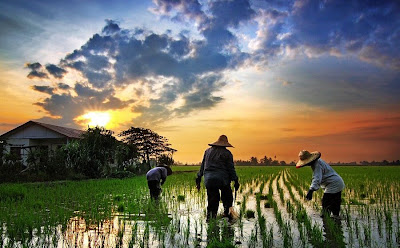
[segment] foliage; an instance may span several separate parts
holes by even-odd
[[[129,170],[137,163],[136,158],[138,157],[138,153],[137,149],[134,145],[130,144],[126,144],[121,142],[116,146],[115,153],[115,157],[118,169],[119,170]],[[136,171],[132,171],[130,172],[134,172]]]
[[[143,168],[143,162],[149,166],[150,159],[158,158],[158,163],[173,165],[172,153],[176,151],[171,147],[166,138],[148,129],[138,128],[131,128],[121,133],[120,136],[124,137],[123,142],[118,140],[113,136],[113,132],[102,127],[95,127],[89,128],[82,135],[80,139],[70,141],[66,144],[54,150],[46,146],[41,146],[28,148],[28,155],[26,161],[27,167],[24,166],[20,158],[11,153],[3,153],[4,147],[4,140],[0,145],[0,151],[2,156],[0,166],[0,176],[1,182],[20,181],[47,181],[65,179],[76,179],[110,177],[119,178],[128,177],[145,172],[149,168]]]
[[[138,127],[132,127],[127,130],[121,132],[119,135],[126,144],[132,145],[136,148],[139,156],[145,164],[150,165],[150,158],[156,158],[162,154],[166,152],[172,153],[176,151],[175,149],[171,148],[166,137],[161,136],[152,130]]]
[[[168,154],[161,154],[158,159],[158,164],[162,164],[170,166],[174,164],[174,159],[173,161],[172,155]]]
[[[117,144],[117,140],[113,136],[113,132],[102,127],[97,127],[93,128],[89,128],[82,136],[82,138],[79,143],[80,145],[80,163],[76,164],[77,168],[76,169],[81,172],[86,176],[90,178],[99,178],[105,174],[110,170],[110,165],[113,161],[115,148]]]
[[[25,167],[22,162],[15,154],[9,153],[5,153],[2,157],[0,167],[0,182],[13,181],[18,175]]]

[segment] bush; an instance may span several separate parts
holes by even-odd
[[[17,181],[19,175],[21,171],[22,171],[26,168],[22,163],[20,159],[19,159],[13,154],[8,153],[3,156],[2,165],[1,163],[0,170],[0,181],[3,182],[13,182]]]
[[[111,178],[116,178],[120,179],[124,178],[133,177],[134,175],[135,174],[129,171],[116,171],[109,174],[110,179]]]

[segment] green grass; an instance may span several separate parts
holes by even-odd
[[[59,226],[63,233],[68,232],[72,222],[81,218],[88,227],[99,229],[119,215],[117,237],[125,237],[124,229],[137,231],[129,232],[131,245],[146,245],[150,237],[154,237],[166,246],[180,246],[193,245],[199,237],[192,237],[192,233],[205,233],[207,228],[205,217],[205,211],[207,204],[207,196],[203,182],[200,192],[195,187],[195,179],[199,166],[172,166],[174,172],[164,183],[160,203],[151,202],[145,176],[123,179],[109,179],[78,181],[65,181],[46,183],[0,184],[0,230],[9,238],[7,245],[1,240],[0,247],[24,246],[29,247],[43,247],[55,242],[47,237],[53,237]],[[366,231],[369,226],[378,226],[385,230],[392,228],[393,237],[398,236],[399,229],[389,216],[396,215],[396,207],[400,201],[400,167],[388,167],[335,166],[333,167],[344,179],[346,186],[342,193],[344,209],[349,209],[345,223],[348,231],[354,233],[354,242],[358,242],[355,234],[363,227]],[[304,203],[303,199],[311,181],[313,171],[308,167],[297,169],[290,167],[264,167],[260,166],[246,167],[236,167],[241,186],[236,203],[240,202],[240,217],[251,217],[248,207],[257,199],[257,218],[253,220],[255,213],[251,209],[253,217],[247,221],[252,225],[257,222],[265,229],[265,211],[271,211],[273,201],[269,199],[266,191],[255,196],[254,192],[262,192],[269,179],[278,177],[285,170],[284,183],[291,182],[284,187],[292,186],[296,194],[291,194],[289,203],[287,197],[284,206],[279,208],[279,218],[284,218],[280,212],[291,211],[294,221],[306,224],[311,218],[304,209],[303,203],[317,212],[323,194],[322,190],[315,192],[312,203]],[[255,242],[259,246],[266,245],[267,236],[263,237],[264,241],[255,239],[255,235],[242,238],[243,245]],[[235,243],[231,240],[227,241],[223,239],[210,240],[209,246],[228,247]],[[320,227],[310,224],[307,230],[308,234],[320,237]],[[273,187],[276,202],[280,202],[279,196],[283,194]],[[280,220],[282,228],[289,228],[285,219]],[[367,236],[374,236],[374,230],[368,230]],[[39,243],[29,243],[37,239],[32,237],[39,237]],[[225,227],[220,225],[221,238]],[[273,245],[275,241],[269,240],[267,245]],[[385,231],[381,241],[386,242]],[[241,224],[233,227],[243,228],[241,220]],[[129,228],[124,227],[129,223],[133,225]],[[194,223],[196,223],[196,232],[194,232]],[[313,240],[315,244],[322,240]],[[297,225],[289,227],[295,229]],[[286,235],[290,235],[290,231]]]

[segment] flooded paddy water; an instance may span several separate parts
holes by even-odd
[[[322,190],[315,192],[312,202],[303,201],[312,177],[311,168],[296,169],[287,167],[236,167],[241,185],[234,202],[234,209],[239,215],[238,219],[231,221],[220,216],[214,221],[206,222],[207,198],[204,185],[198,193],[194,180],[197,167],[175,168],[176,173],[169,177],[163,187],[162,197],[159,202],[150,201],[145,176],[119,180],[94,180],[78,182],[37,183],[31,184],[0,184],[0,247],[252,247],[399,247],[400,241],[399,213],[400,177],[400,167],[333,167],[343,178],[347,186],[342,194],[343,198],[340,220],[320,217]]]

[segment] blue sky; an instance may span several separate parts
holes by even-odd
[[[81,127],[87,124],[81,117],[94,111],[114,113],[113,125],[108,126],[118,131],[130,126],[142,126],[165,132],[182,147],[179,131],[185,130],[190,122],[193,128],[204,129],[204,124],[215,126],[223,119],[241,123],[245,120],[255,123],[260,119],[270,122],[275,129],[263,128],[262,132],[275,133],[262,147],[278,155],[282,148],[274,148],[270,144],[284,138],[293,139],[292,151],[281,153],[286,160],[299,146],[294,143],[299,136],[313,135],[310,121],[301,117],[303,113],[315,113],[316,122],[339,116],[356,118],[350,123],[372,123],[373,118],[392,118],[389,127],[399,128],[400,58],[400,6],[399,1],[253,1],[243,0],[229,1],[165,0],[143,1],[17,1],[0,2],[0,64],[3,102],[12,103],[14,117],[10,117],[9,108],[3,103],[1,128],[5,131],[29,118],[66,126]],[[250,152],[250,142],[237,133],[244,132],[236,123],[227,130],[215,128],[210,135],[218,136],[218,132],[229,132],[242,143],[248,144],[245,152]],[[385,147],[400,148],[400,141],[395,141],[385,132]],[[364,127],[341,122],[346,127],[341,132],[340,137],[351,130]],[[333,135],[332,129],[321,125],[319,135]],[[274,130],[297,130],[297,134],[289,137]],[[288,120],[302,128],[286,128]],[[195,122],[199,119],[208,119],[216,122]],[[261,140],[268,140],[269,135],[263,135]],[[317,145],[311,143],[307,145],[320,149]],[[384,155],[374,155],[378,159]]]

